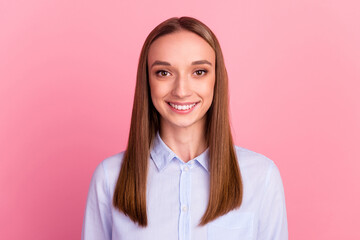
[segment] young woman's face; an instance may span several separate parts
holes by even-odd
[[[153,42],[150,47],[148,57],[148,67],[150,88],[152,101],[155,107],[160,114],[161,118],[161,126],[174,127],[203,127],[206,120],[206,113],[211,105],[213,97],[215,78],[215,52],[207,42],[199,36],[189,31],[182,30],[178,32],[173,33],[160,37]]]

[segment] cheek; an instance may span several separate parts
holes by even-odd
[[[151,98],[153,103],[155,107],[158,106],[159,102],[162,101],[163,98],[165,94],[164,91],[164,87],[161,86],[155,82],[149,81],[150,89]]]
[[[214,81],[208,81],[208,82],[203,84],[203,85],[198,87],[198,90],[201,95],[209,101],[209,98],[211,102],[213,97],[214,91]]]

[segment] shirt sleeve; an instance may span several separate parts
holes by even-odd
[[[91,180],[87,198],[86,207],[83,222],[81,238],[83,240],[111,240],[112,223],[111,204],[112,202],[109,196],[109,189],[107,181],[106,174],[103,161],[97,167],[94,172]]]
[[[286,208],[284,190],[280,173],[276,165],[272,162],[270,167],[266,178],[265,189],[260,209],[259,218],[259,223],[258,240],[288,240],[288,230]]]

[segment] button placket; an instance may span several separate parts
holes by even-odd
[[[179,231],[179,240],[190,240],[190,203],[191,195],[190,197],[191,191],[191,165],[189,164],[184,164],[184,163],[180,166],[181,168],[180,185],[180,206]]]

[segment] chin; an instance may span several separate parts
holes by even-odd
[[[184,129],[194,127],[203,125],[201,123],[201,121],[187,120],[188,121],[181,120],[177,120],[179,121],[168,121],[168,123],[169,123],[174,127],[178,128],[182,128]]]
[[[179,128],[185,128],[183,129],[188,128],[194,125],[193,123],[187,123],[181,122],[183,123],[172,123],[173,126]]]

